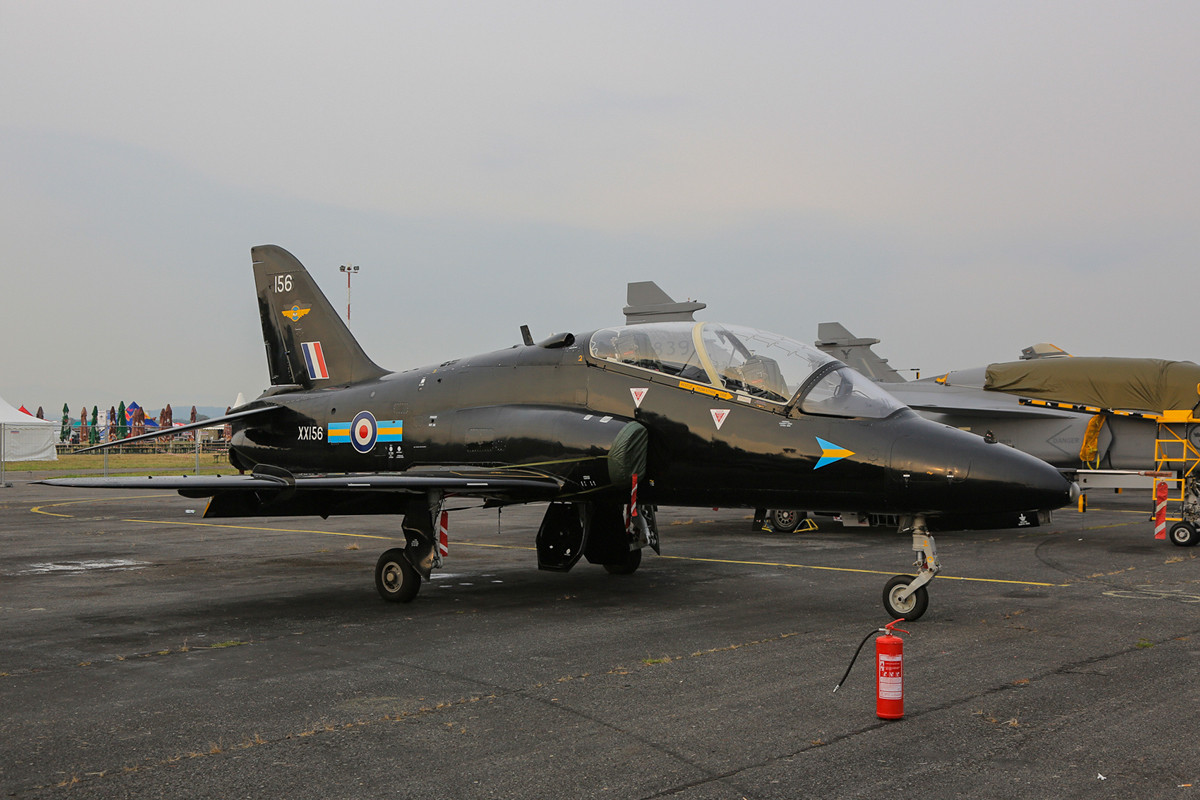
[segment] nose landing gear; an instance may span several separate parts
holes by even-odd
[[[916,560],[917,576],[898,575],[890,579],[883,590],[883,602],[885,609],[892,619],[902,618],[909,621],[916,620],[924,614],[928,606],[928,593],[926,586],[941,569],[937,556],[936,545],[927,528],[924,515],[917,515],[914,519],[911,528],[913,539],[912,549],[919,554]]]

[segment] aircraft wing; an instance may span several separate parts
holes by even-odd
[[[553,499],[563,487],[563,480],[530,470],[483,470],[476,468],[438,468],[406,471],[402,473],[373,473],[292,475],[283,470],[270,469],[257,471],[250,475],[209,476],[200,475],[62,478],[39,481],[45,485],[97,489],[175,490],[184,496],[193,498],[254,492],[265,497],[287,493],[290,497],[309,494],[357,496],[380,493],[415,494],[437,491],[450,495],[511,502],[525,502]]]
[[[902,384],[888,383],[885,388],[899,400],[917,411],[960,416],[978,416],[992,419],[1009,417],[1023,419],[1076,419],[1080,416],[1079,412],[1037,406],[1023,405],[1017,396],[970,387],[945,386],[925,381],[915,381]]]

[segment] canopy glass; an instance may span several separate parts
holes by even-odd
[[[805,413],[835,416],[882,418],[903,407],[901,403],[862,375],[831,356],[788,337],[742,326],[705,322],[668,322],[608,328],[593,333],[589,351],[594,358],[636,367],[785,406],[795,405]]]

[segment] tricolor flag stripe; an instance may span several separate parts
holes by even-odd
[[[377,441],[387,443],[403,442],[403,420],[398,420],[377,421]],[[345,444],[351,442],[351,422],[340,422],[328,424],[328,441],[333,444]]]
[[[403,441],[403,423],[400,419],[390,421],[379,421],[377,424],[377,436],[379,442],[399,442]]]
[[[321,342],[302,342],[302,350],[310,380],[328,379],[329,375],[323,354]]]

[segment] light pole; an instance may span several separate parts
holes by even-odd
[[[347,324],[350,319],[351,282],[351,275],[360,271],[359,265],[354,265],[346,264],[339,267],[340,271],[345,273],[347,278]]]

